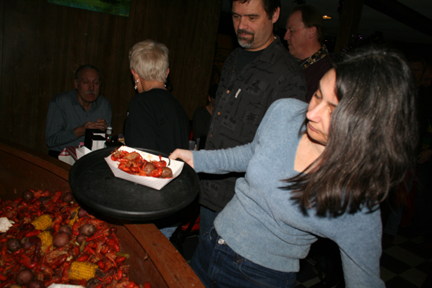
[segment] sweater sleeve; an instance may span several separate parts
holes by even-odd
[[[216,150],[207,150],[193,151],[194,165],[196,172],[204,172],[214,174],[223,174],[231,172],[245,172],[250,159],[252,158],[253,152],[253,145],[254,144],[250,143],[245,145],[239,146],[232,148]]]
[[[382,227],[379,209],[373,212],[365,211],[368,209],[364,209],[354,214],[347,214],[341,219],[332,219],[329,221],[335,221],[334,229],[329,229],[333,235],[328,235],[339,245],[344,272],[344,276],[347,287],[386,287],[380,277],[380,259],[382,251],[381,245]]]
[[[245,172],[250,160],[254,154],[257,144],[260,140],[263,130],[271,129],[272,125],[276,124],[274,119],[278,116],[273,112],[279,109],[278,103],[274,103],[268,110],[258,128],[253,141],[247,144],[226,149],[214,150],[207,150],[193,151],[194,165],[196,172],[202,172],[214,174],[224,174],[230,172]]]

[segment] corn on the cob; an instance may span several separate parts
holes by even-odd
[[[48,215],[45,214],[38,217],[33,221],[31,223],[35,228],[36,229],[43,231],[47,230],[47,229],[51,228],[52,222],[52,218]]]
[[[47,250],[48,248],[52,246],[53,241],[53,237],[49,231],[43,231],[45,232],[42,232],[38,235],[37,235],[41,240],[41,253],[44,254]]]
[[[72,280],[81,280],[83,279],[88,280],[95,277],[96,270],[98,267],[98,265],[88,262],[79,262],[75,261],[71,263],[71,264],[69,272],[69,279]]]

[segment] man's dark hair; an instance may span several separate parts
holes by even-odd
[[[304,24],[306,28],[316,27],[317,29],[318,42],[323,43],[325,35],[325,31],[324,20],[323,20],[321,12],[315,7],[311,5],[305,4],[301,4],[303,5],[298,5],[293,7],[290,12],[289,15],[290,15],[295,12],[300,11],[302,15],[302,19]]]
[[[215,99],[216,97],[216,93],[218,88],[218,84],[217,83],[212,85],[211,85],[208,91],[208,95],[212,98]]]
[[[90,64],[86,64],[81,66],[76,70],[75,75],[75,80],[79,81],[80,74],[82,70],[87,69],[95,70],[98,73],[99,81],[102,81],[102,77],[100,71],[94,66]]]
[[[335,92],[339,102],[331,116],[329,137],[324,151],[307,172],[286,180],[289,184],[286,188],[292,191],[293,198],[299,205],[304,213],[313,206],[321,217],[328,214],[337,216],[346,212],[354,213],[365,207],[372,210],[387,197],[389,191],[402,181],[407,170],[415,165],[418,130],[414,79],[407,63],[399,52],[382,48],[367,47],[350,54],[343,54],[343,59],[338,59],[334,67],[336,74],[336,83]]]
[[[261,0],[265,11],[269,18],[270,20],[276,10],[276,9],[281,7],[281,1],[279,0]],[[230,0],[231,5],[232,7],[233,2],[239,1],[241,3],[245,3],[251,1],[249,0]]]

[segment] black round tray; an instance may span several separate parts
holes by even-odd
[[[72,167],[69,174],[69,182],[73,193],[77,200],[82,202],[87,206],[102,214],[115,218],[130,220],[150,221],[160,219],[171,215],[192,203],[199,193],[199,182],[197,174],[189,165],[185,164],[180,175],[165,186],[160,190],[158,190],[115,177],[109,167],[104,158],[108,156],[113,150],[112,146],[107,148],[94,151],[80,158]],[[160,155],[164,157],[169,157],[164,153],[146,149],[134,148],[155,155]]]

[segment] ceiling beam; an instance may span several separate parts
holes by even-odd
[[[429,36],[432,36],[432,20],[418,12],[399,2],[395,0],[363,0],[364,4],[394,19],[412,28]]]

